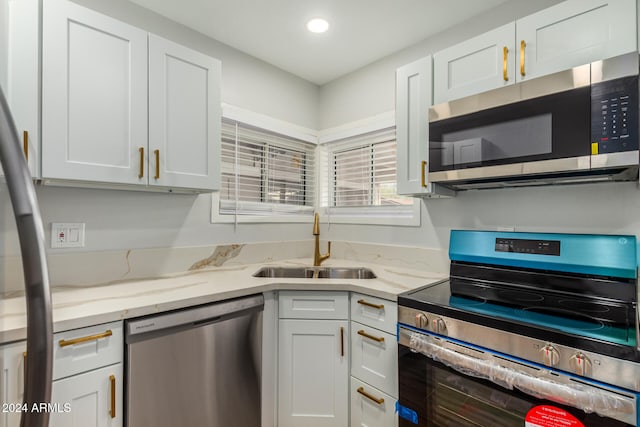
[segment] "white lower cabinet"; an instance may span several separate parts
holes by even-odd
[[[343,310],[338,310],[334,316],[340,319],[308,319],[283,318],[290,310],[284,310],[287,298],[291,298],[293,292],[280,296],[280,309],[278,355],[278,389],[278,427],[346,427],[348,423],[349,381],[349,363],[348,298],[346,293],[300,292],[300,296],[304,295],[304,306],[307,313],[316,311],[320,313],[325,312],[325,307],[335,305],[330,301],[336,301],[338,306],[347,308]]]
[[[395,405],[396,399],[361,381],[352,376],[350,389],[351,407],[351,427],[394,427],[398,425],[398,420],[395,411]]]
[[[123,371],[122,363],[113,365],[52,382],[52,400],[55,410],[51,415],[49,427],[113,427],[122,426]]]
[[[51,402],[47,409],[50,413],[49,427],[121,427],[123,423],[123,327],[121,321],[56,333],[53,342],[53,378]],[[26,341],[0,346],[0,404],[12,405],[0,410],[0,427],[19,427],[21,412],[15,408],[23,402],[24,381],[26,357]]]
[[[26,342],[22,342],[4,345],[0,346],[0,402],[3,406],[0,412],[0,427],[15,427],[19,426],[21,413],[18,409],[18,405],[22,404],[23,399],[24,381],[24,370]]]

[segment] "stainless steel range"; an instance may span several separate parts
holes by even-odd
[[[397,405],[401,426],[552,427],[639,426],[638,401],[640,389],[640,364],[636,238],[631,236],[452,231],[449,252],[451,262],[450,279],[399,296],[399,401]]]

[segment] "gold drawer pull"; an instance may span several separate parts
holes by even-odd
[[[363,387],[358,387],[357,392],[365,397],[378,404],[383,404],[384,402],[384,398],[377,398],[365,391]]]
[[[381,310],[384,309],[384,305],[382,304],[376,304],[365,301],[367,300],[361,299],[357,301],[358,303],[359,304],[374,308]]]
[[[426,179],[426,175],[427,161],[422,161],[421,164],[421,186],[423,187],[427,187]]]
[[[116,379],[114,375],[110,375],[109,379],[110,381],[111,405],[110,410],[110,414],[111,418],[115,418],[116,416]]]
[[[367,333],[363,330],[359,330],[357,333],[362,336],[372,340],[380,343],[384,342],[384,337],[378,337],[371,335]]]
[[[112,336],[112,331],[110,330],[105,331],[105,332],[89,336],[82,337],[69,340],[60,339],[59,343],[60,347],[64,347],[81,343],[96,340],[107,337]]]

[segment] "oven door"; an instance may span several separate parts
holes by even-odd
[[[567,374],[513,359],[473,346],[401,327],[399,350],[399,395],[398,410],[400,427],[424,426],[429,427],[610,427],[637,425],[637,395],[631,392],[577,378]],[[584,407],[588,412],[574,406]]]

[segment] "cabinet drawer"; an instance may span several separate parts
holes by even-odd
[[[53,379],[55,380],[123,361],[123,323],[119,321],[85,328],[61,332],[54,335],[53,364]]]
[[[395,302],[379,298],[369,296],[357,293],[351,293],[351,319],[368,326],[376,328],[395,335],[396,331],[397,315],[397,305]]]
[[[319,319],[349,319],[349,311],[348,294],[345,292],[326,292],[304,291],[285,291],[279,293],[279,318]]]
[[[398,418],[395,413],[395,407],[396,399],[352,377],[351,382],[350,394],[351,398],[351,427],[396,427],[398,424]]]
[[[395,336],[352,321],[351,326],[351,375],[356,377],[392,396],[398,396],[397,361],[397,342]]]

